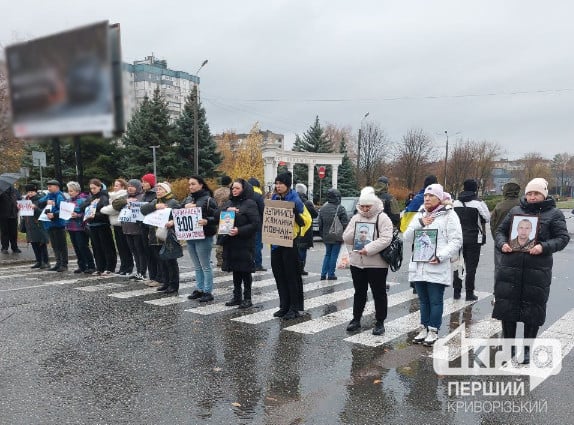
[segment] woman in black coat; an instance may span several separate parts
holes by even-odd
[[[226,303],[227,307],[237,305],[241,308],[247,308],[252,306],[251,297],[252,274],[255,270],[254,255],[256,233],[260,225],[261,221],[257,204],[253,199],[253,187],[242,178],[235,180],[232,184],[230,198],[222,207],[220,211],[235,211],[235,221],[229,234],[220,236],[219,241],[223,246],[223,271],[233,271],[234,290],[232,299]],[[243,281],[243,301],[240,287]]]
[[[546,305],[549,295],[553,262],[552,254],[565,248],[570,239],[563,213],[556,208],[554,200],[548,196],[547,181],[536,177],[525,187],[525,197],[521,199],[520,205],[512,208],[496,230],[495,240],[497,249],[502,252],[500,263],[496,266],[494,295],[495,299],[493,318],[502,320],[503,337],[514,339],[516,335],[516,322],[525,323],[524,338],[536,338],[540,326],[544,324],[546,316]],[[527,215],[538,218],[538,231],[535,246],[526,251],[513,251],[509,244],[512,223],[515,215]],[[525,347],[523,363],[529,364],[529,347]],[[513,345],[511,354],[514,358],[515,350]]]

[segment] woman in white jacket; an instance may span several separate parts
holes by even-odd
[[[113,208],[112,203],[114,201],[121,198],[127,198],[127,182],[123,179],[119,178],[114,181],[113,192],[109,192],[109,205],[102,207],[101,212],[109,216],[109,220],[114,232],[114,237],[117,250],[121,262],[118,274],[124,276],[128,276],[132,273],[134,265],[133,255],[130,250],[126,237],[123,232],[119,218],[120,211]]]
[[[423,205],[410,222],[408,227],[404,234],[405,244],[412,244],[416,230],[437,229],[436,254],[427,262],[416,262],[411,259],[409,266],[409,281],[415,285],[419,300],[421,320],[421,329],[412,342],[431,346],[438,338],[438,331],[441,327],[444,302],[443,298],[445,288],[452,285],[451,259],[458,257],[462,244],[462,231],[459,219],[451,206],[443,203],[446,194],[440,184],[432,184],[425,189]]]
[[[387,314],[387,304],[386,281],[388,270],[388,265],[378,253],[389,245],[392,239],[393,227],[391,220],[383,211],[383,202],[376,196],[372,187],[364,187],[358,202],[358,213],[352,217],[343,234],[343,241],[347,246],[349,253],[350,268],[355,291],[353,306],[353,318],[347,328],[348,333],[361,328],[361,318],[366,304],[368,287],[370,286],[374,301],[376,322],[372,332],[375,335],[381,335],[385,331],[384,324]],[[373,229],[372,234],[368,236],[369,242],[357,250],[353,251],[356,229],[363,228]]]

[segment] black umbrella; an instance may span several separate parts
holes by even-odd
[[[0,175],[0,194],[8,189],[21,177],[20,174],[16,173],[4,173]]]

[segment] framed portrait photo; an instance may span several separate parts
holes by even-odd
[[[218,230],[218,235],[229,235],[231,230],[234,226],[235,216],[235,211],[221,211],[220,214],[220,218]]]
[[[537,244],[539,224],[539,217],[527,215],[513,215],[508,243],[513,251],[522,252],[527,252]]]
[[[354,239],[353,248],[354,251],[358,251],[373,240],[374,234],[375,223],[356,222],[355,225]]]
[[[412,258],[414,262],[429,262],[436,255],[437,245],[438,229],[420,229],[414,231],[414,237]]]

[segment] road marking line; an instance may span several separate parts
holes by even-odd
[[[355,335],[346,338],[343,340],[353,343],[374,347],[382,345],[409,332],[416,330],[419,326],[420,322],[420,311],[417,311],[391,321],[385,324],[385,328],[386,332],[380,336],[372,335],[371,330],[364,331]],[[443,318],[452,313],[475,303],[487,297],[493,296],[491,293],[481,292],[474,292],[478,297],[478,301],[464,301],[449,299],[444,301]]]
[[[202,315],[208,315],[230,310],[237,309],[237,306],[225,306],[224,302],[184,310],[186,311]],[[335,281],[322,280],[317,282],[314,282],[303,285],[303,292],[309,292],[318,289],[330,287],[349,282],[351,279],[342,279]],[[254,296],[254,303],[260,303],[278,299],[279,297],[277,292],[269,292],[258,296]],[[255,313],[251,315],[245,315],[247,316],[258,315],[261,313],[265,313],[270,312],[271,320],[273,317],[273,310],[265,310],[267,311]],[[269,318],[265,318],[263,321],[270,320]]]
[[[125,288],[126,284],[117,283],[109,282],[111,283],[106,283],[98,285],[88,286],[78,288],[74,288],[81,291],[90,292],[96,292],[105,290],[110,289]]]
[[[348,322],[352,317],[352,307],[341,310],[319,317],[315,319],[300,323],[282,329],[305,334],[314,334],[328,329]],[[394,294],[388,296],[388,306],[389,308],[417,298],[417,295],[412,293],[412,290],[410,289]],[[369,301],[366,306],[363,314],[366,315],[371,314],[375,312],[373,301]],[[240,317],[232,320],[242,321]]]

